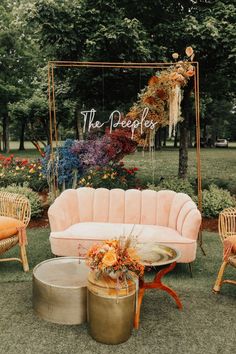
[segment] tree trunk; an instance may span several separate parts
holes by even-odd
[[[7,153],[11,152],[10,151],[9,140],[9,116],[7,112],[3,119],[3,151]]]
[[[163,147],[166,147],[167,134],[167,130],[165,126],[163,129]]]
[[[75,131],[76,139],[81,140],[83,140],[83,134],[82,117],[80,111],[80,109],[79,104],[76,104],[75,115]]]
[[[156,150],[160,150],[161,148],[161,128],[159,128],[156,133],[155,138],[155,148]]]
[[[187,177],[188,159],[188,137],[187,120],[185,115],[185,118],[183,122],[181,123],[180,124],[180,133],[179,152],[179,166],[178,177],[184,179],[188,178]]]
[[[203,121],[203,141],[204,143],[207,139],[207,121],[205,118]]]
[[[188,147],[191,147],[189,148],[193,147],[193,131],[192,127],[194,126],[193,121],[193,116],[191,115],[189,115],[189,134]]]
[[[24,144],[24,140],[25,126],[25,122],[23,119],[21,122],[20,135],[20,139],[19,150],[25,150]]]
[[[191,89],[192,88],[188,87],[187,88],[184,92],[184,97],[182,103],[182,111],[184,119],[184,121],[180,123],[179,128],[180,133],[179,150],[179,166],[178,177],[184,179],[188,178],[187,177],[188,161],[188,138],[189,116],[189,100]]]
[[[74,122],[73,126],[74,124],[75,135],[75,139],[78,140],[79,140],[79,134],[77,120],[77,114],[75,111],[74,120]]]
[[[178,137],[179,123],[176,127],[175,131],[174,142],[174,147],[177,148],[178,146]]]
[[[47,120],[43,118],[42,121],[43,128],[46,135],[47,145],[50,145],[50,130],[48,120]],[[58,126],[58,121],[57,124]]]

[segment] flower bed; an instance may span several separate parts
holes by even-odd
[[[115,188],[120,188],[125,190],[131,188],[139,189],[143,188],[139,180],[136,175],[138,170],[137,168],[131,168],[129,169],[125,168],[123,162],[118,163],[120,164],[115,164],[102,167],[96,167],[90,170],[79,180],[78,185],[82,187],[83,186],[97,188],[101,187],[110,189]]]
[[[12,184],[23,185],[23,183],[28,182],[28,186],[35,191],[41,191],[47,189],[47,182],[45,177],[42,171],[42,165],[40,159],[33,161],[27,159],[23,159],[15,158],[13,154],[8,157],[5,157],[0,154],[0,187],[6,187]]]

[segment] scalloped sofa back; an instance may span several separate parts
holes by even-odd
[[[181,257],[177,262],[186,263],[193,262],[196,257],[197,240],[199,229],[201,222],[201,215],[195,204],[189,196],[183,193],[179,193],[169,190],[156,191],[150,190],[143,190],[143,191],[132,189],[125,191],[121,189],[114,189],[110,190],[103,188],[94,189],[85,187],[83,188],[65,190],[54,202],[49,208],[48,213],[51,231],[50,236],[50,241],[52,253],[59,256],[85,256],[88,249],[92,244],[99,241],[118,237],[122,235],[129,235],[132,230],[133,235],[137,235],[140,242],[159,242],[178,249],[181,253]]]

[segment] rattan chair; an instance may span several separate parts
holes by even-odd
[[[0,258],[0,262],[7,261],[18,261],[22,263],[25,272],[29,270],[28,262],[27,258],[25,245],[27,244],[26,233],[26,228],[30,220],[31,213],[31,209],[29,200],[25,196],[17,194],[5,192],[0,192],[0,216],[8,217],[16,219],[21,221],[23,226],[19,228],[11,235],[6,238],[0,240],[0,256],[6,252],[13,247],[18,244],[20,249],[20,254],[19,258]]]
[[[236,236],[236,208],[227,208],[220,213],[218,222],[218,226],[219,234],[223,245],[226,239],[231,236]],[[213,290],[216,294],[217,293],[219,292],[223,283],[235,284],[236,286],[236,281],[227,279],[223,280],[223,278],[224,272],[227,266],[230,265],[236,268],[236,254],[231,252],[227,258],[223,253],[223,261],[220,268]]]

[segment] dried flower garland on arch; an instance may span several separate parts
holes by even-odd
[[[192,47],[187,47],[185,51],[187,58],[183,61],[178,61],[168,68],[161,71],[157,71],[157,73],[149,79],[148,84],[141,92],[138,97],[138,101],[134,103],[127,115],[126,118],[132,121],[141,119],[140,118],[146,108],[148,114],[144,118],[155,123],[155,127],[151,132],[151,129],[145,128],[136,132],[134,138],[138,143],[139,145],[144,146],[150,145],[150,140],[152,140],[156,130],[161,127],[169,125],[169,136],[171,136],[175,131],[176,124],[183,119],[181,115],[181,103],[183,96],[183,87],[186,86],[190,78],[195,75],[195,71],[194,67],[191,63],[194,57],[194,53]],[[173,53],[173,57],[176,61],[179,57],[178,53]]]

